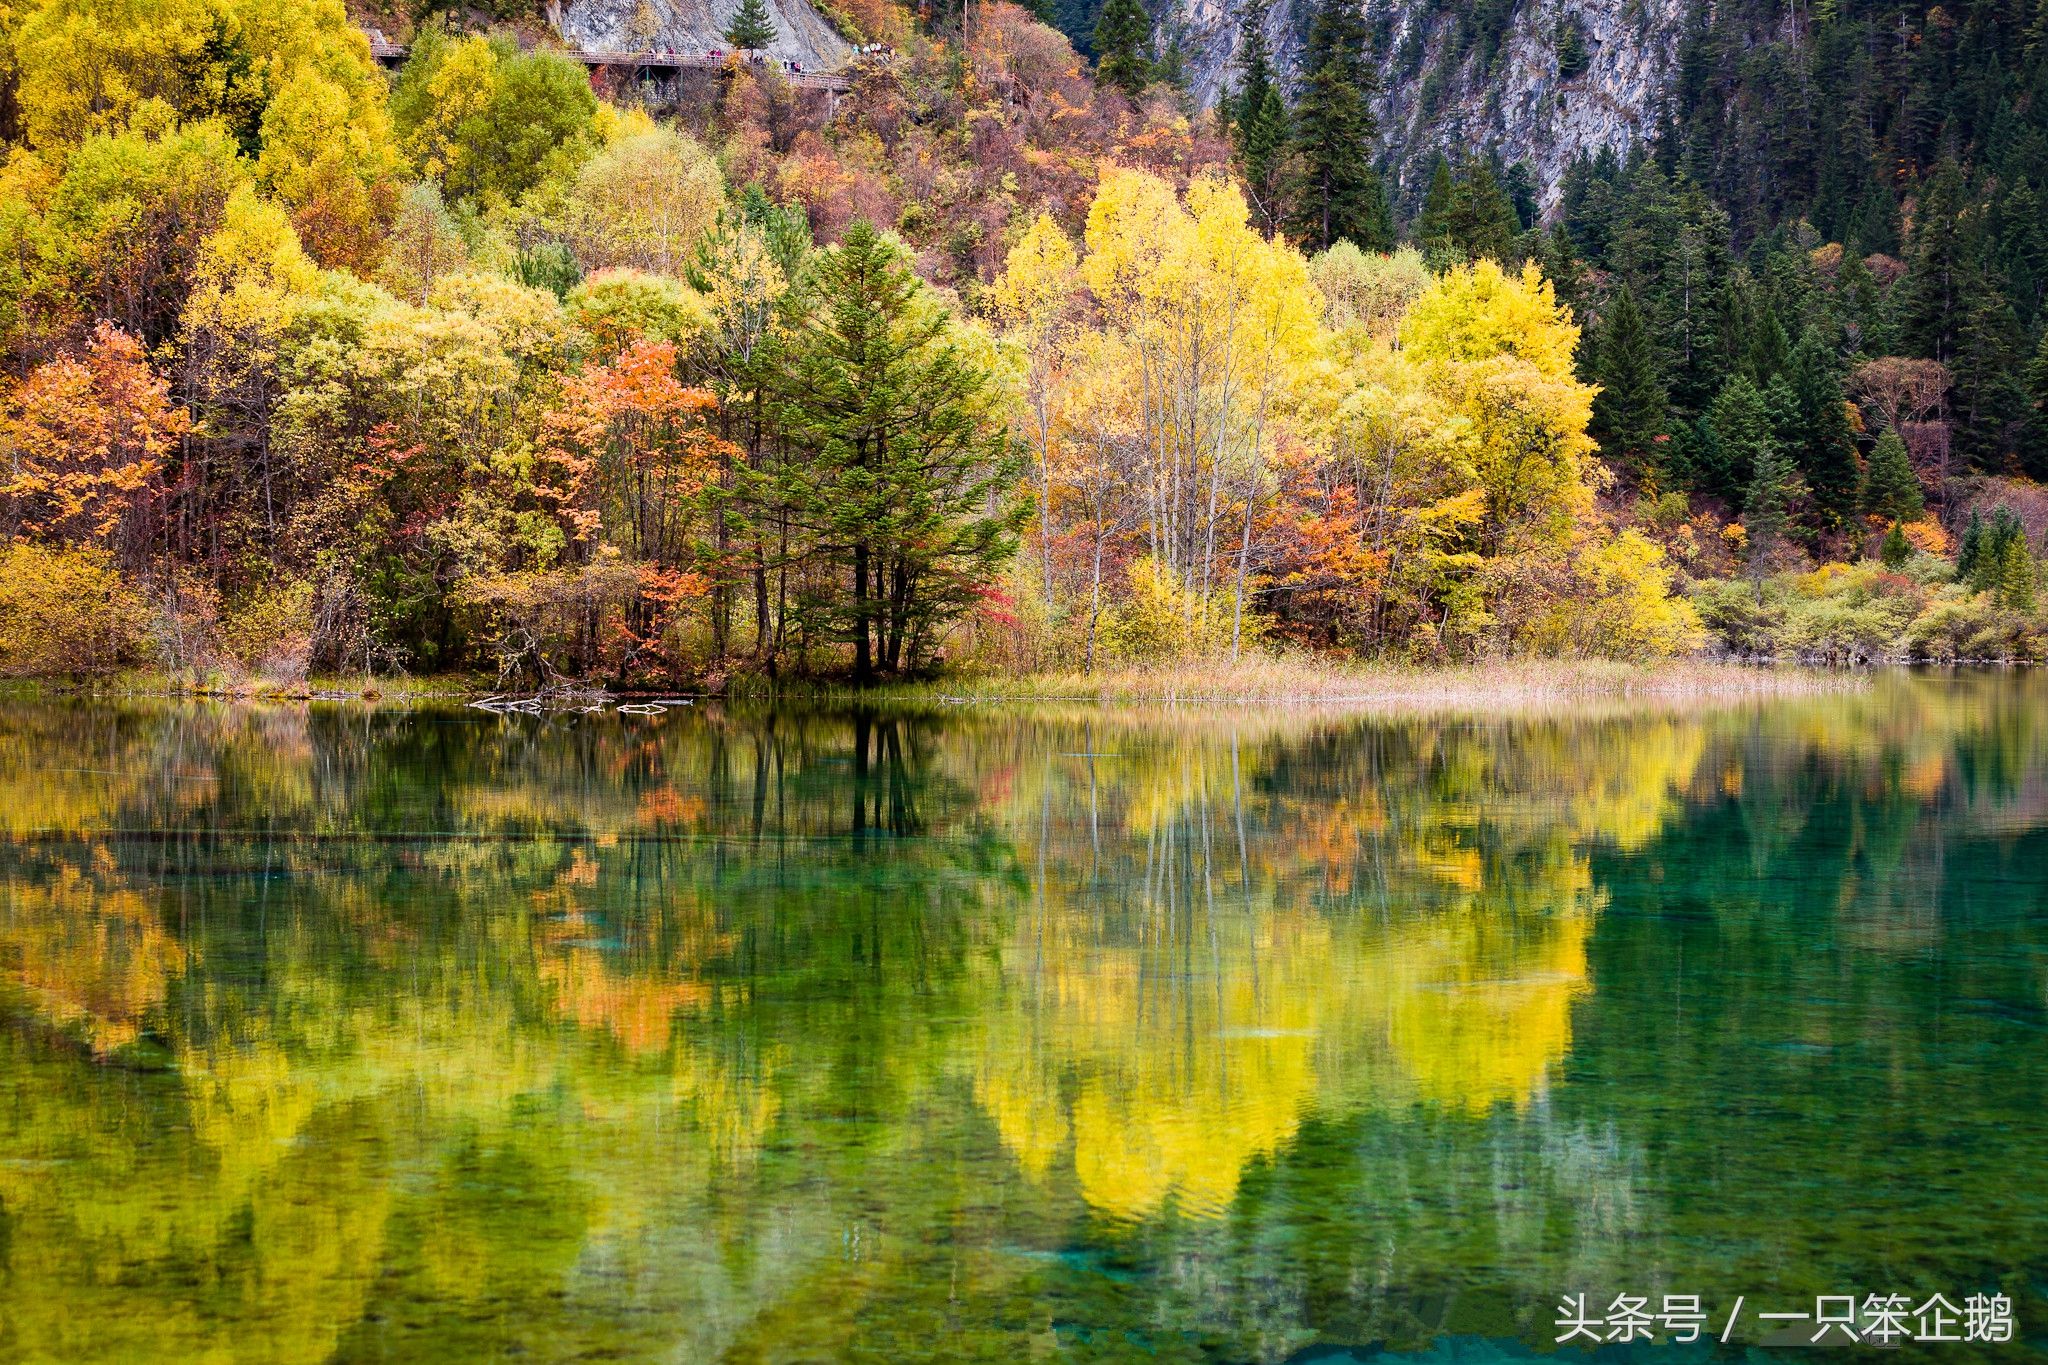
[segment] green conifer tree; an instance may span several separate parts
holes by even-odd
[[[1479,160],[1468,163],[1460,177],[1453,197],[1451,235],[1459,253],[1467,260],[1485,258],[1505,264],[1511,263],[1518,229],[1513,205],[1487,161]]]
[[[1978,275],[1968,286],[1950,365],[1953,390],[1953,438],[1955,451],[1980,469],[2001,473],[2019,444],[2027,407],[2023,355],[2024,342],[2011,306],[1991,282]]]
[[[1891,524],[1881,542],[1879,558],[1887,569],[1897,573],[1911,558],[1912,546],[1904,534],[1900,523],[1895,520]]]
[[[1984,552],[1985,526],[1979,512],[1973,509],[1964,532],[1959,540],[1955,568],[1955,574],[1957,582],[1970,583],[1974,581]]]
[[[1558,76],[1561,81],[1569,81],[1584,73],[1590,65],[1590,53],[1582,27],[1576,17],[1564,16],[1557,21],[1554,36],[1554,44],[1558,66]]]
[[[1760,581],[1787,534],[1796,476],[1791,464],[1774,440],[1766,438],[1753,453],[1753,472],[1744,502],[1743,524],[1748,536],[1750,571]]]
[[[1668,401],[1660,379],[1654,347],[1632,290],[1623,282],[1600,317],[1595,344],[1594,376],[1602,391],[1595,397],[1593,433],[1607,456],[1633,468],[1640,475],[1660,474],[1657,457],[1658,441],[1668,433]]]
[[[1414,243],[1434,262],[1453,259],[1456,251],[1453,230],[1456,188],[1452,169],[1447,159],[1440,155],[1435,160],[1429,184],[1425,191],[1422,206],[1413,226]]]
[[[2027,472],[2037,479],[2048,477],[2048,332],[2044,332],[2043,338],[2030,365],[2028,374],[2026,426],[2023,433],[2022,460]]]
[[[1895,431],[1886,430],[1876,443],[1869,460],[1865,478],[1864,507],[1869,514],[1887,517],[1897,522],[1917,519],[1925,509],[1923,492],[1912,469],[1905,444]]]
[[[1980,523],[1974,512],[1971,529],[1977,533],[1975,544],[1970,546],[1966,532],[1966,555],[1959,556],[1957,578],[1976,591],[1991,593],[1998,606],[2011,610],[2031,610],[2035,600],[2036,568],[2022,521],[2009,507],[2000,506],[1987,523]]]
[[[806,628],[851,643],[855,677],[912,671],[928,662],[951,623],[977,605],[977,590],[1015,549],[1023,508],[1005,512],[1004,492],[1021,473],[1005,429],[998,386],[956,340],[956,324],[916,274],[906,253],[863,220],[856,220],[836,247],[817,255],[796,309],[799,316],[773,379],[772,418],[799,453],[780,492],[843,592],[808,602]]]
[[[740,4],[724,33],[724,38],[736,48],[745,51],[759,51],[771,46],[779,34],[763,0],[740,0]]]
[[[1141,0],[1107,0],[1098,16],[1094,31],[1098,81],[1115,87],[1132,97],[1138,96],[1152,78],[1151,65],[1144,53],[1151,36],[1152,20]]]
[[[1378,81],[1366,51],[1368,34],[1356,0],[1319,0],[1310,27],[1303,63],[1306,74],[1292,118],[1294,172],[1289,189],[1291,231],[1312,249],[1323,250],[1342,238],[1367,251],[1387,251],[1393,247],[1392,220],[1383,185],[1371,159],[1379,129],[1371,105]]]
[[[1269,233],[1281,223],[1281,183],[1288,142],[1288,115],[1272,72],[1269,46],[1263,29],[1269,12],[1268,0],[1248,0],[1240,21],[1242,38],[1235,62],[1239,85],[1225,103],[1235,166],[1250,198],[1255,217]]]
[[[1897,287],[1901,302],[1903,340],[1918,352],[1947,364],[1954,356],[1967,302],[1974,252],[1963,214],[1966,190],[1961,170],[1952,160],[1944,160],[1923,187],[1914,216],[1906,279]]]
[[[1696,478],[1702,491],[1741,505],[1753,481],[1758,461],[1765,450],[1776,447],[1773,426],[1765,396],[1747,376],[1738,374],[1727,382],[1706,415]]]
[[[1809,328],[1802,336],[1789,365],[1788,380],[1795,406],[1790,425],[1779,430],[1780,440],[1792,456],[1812,496],[1815,515],[1822,530],[1838,531],[1856,509],[1862,482],[1862,473],[1849,423],[1844,395],[1829,350],[1816,328]]]

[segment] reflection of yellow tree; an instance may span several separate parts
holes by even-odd
[[[78,1038],[101,1056],[137,1038],[150,1013],[164,1004],[170,978],[183,970],[187,953],[138,894],[123,887],[105,871],[89,874],[64,863],[42,885],[9,881],[0,887],[0,957],[7,977],[24,993],[31,1009],[49,1024]]]
[[[1779,705],[1758,749],[1756,716],[1366,724],[1315,718],[1129,720],[959,717],[905,732],[906,787],[872,755],[863,770],[872,812],[903,801],[936,837],[851,850],[847,725],[710,716],[586,748],[508,731],[433,755],[438,791],[397,793],[392,820],[432,811],[432,837],[355,845],[346,835],[380,816],[377,717],[203,709],[82,729],[0,716],[0,1002],[79,1042],[52,1052],[45,1028],[0,1031],[0,1199],[9,1214],[8,1345],[31,1358],[203,1355],[289,1360],[350,1354],[363,1308],[395,1282],[453,1296],[562,1292],[579,1260],[662,1281],[693,1319],[686,1356],[710,1357],[757,1325],[768,1343],[796,1340],[925,1261],[901,1227],[938,1228],[990,1153],[963,1154],[956,1124],[987,1121],[1021,1177],[1119,1219],[1222,1213],[1249,1167],[1283,1152],[1312,1114],[1421,1105],[1453,1117],[1533,1104],[1568,1054],[1598,914],[1595,849],[1646,850],[1685,800],[1742,799],[1788,829],[1764,803],[1808,791],[1773,772],[1788,753],[1876,796],[1855,837],[1917,844],[1935,819],[2017,830],[2042,823],[2039,706],[1904,687],[1899,697]],[[551,1242],[531,1259],[460,1163],[512,1154],[547,1183]],[[107,838],[110,828],[242,830],[268,822],[321,838],[177,843]],[[894,1245],[852,1272],[832,1257],[851,1222],[891,1223]],[[273,862],[281,873],[267,917],[242,916]],[[148,888],[177,872],[189,906]],[[763,1195],[795,1165],[803,1194]],[[1018,1272],[1006,1254],[987,1261],[991,1286]],[[102,1063],[157,1062],[172,1070],[147,1076]]]
[[[1530,1103],[1569,1050],[1572,1002],[1588,988],[1586,949],[1597,909],[1589,846],[1641,847],[1676,810],[1705,748],[1698,724],[1668,720],[1512,736],[1470,724],[1416,723],[1359,767],[1299,793],[1266,781],[1287,746],[1240,747],[1203,731],[1113,730],[1116,762],[1016,782],[1010,818],[1036,840],[1034,900],[1002,954],[1001,1008],[986,1010],[974,1081],[977,1098],[1028,1175],[1046,1182],[1069,1160],[1080,1192],[1094,1207],[1121,1218],[1144,1218],[1170,1203],[1187,1213],[1218,1214],[1230,1203],[1245,1163],[1285,1145],[1312,1106],[1431,1103],[1472,1113]],[[1104,848],[1135,863],[1104,871]]]

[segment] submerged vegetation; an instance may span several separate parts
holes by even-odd
[[[0,12],[0,555],[0,674],[475,672],[526,685],[565,678],[661,687],[775,680],[1218,667],[1268,655],[1433,664],[1518,658],[2041,659],[2048,641],[2040,579],[2042,379],[2022,362],[2043,321],[2012,196],[1989,227],[1955,143],[1928,143],[1899,186],[1910,215],[1846,217],[1842,243],[1719,208],[1672,145],[1575,169],[1546,225],[1522,176],[1440,164],[1405,223],[1373,163],[1371,33],[1335,0],[1314,14],[1309,78],[1291,107],[1257,43],[1219,114],[1188,109],[1141,5],[1102,11],[1099,82],[1058,34],[1007,3],[921,14],[875,2],[841,17],[891,56],[861,59],[836,105],[743,61],[665,96],[600,80],[549,47],[423,20],[395,78],[381,73],[339,3],[172,0],[115,19],[100,0],[35,0]]]

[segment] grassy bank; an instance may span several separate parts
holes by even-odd
[[[438,699],[455,700],[482,695],[489,690],[487,679],[470,675],[373,675],[317,676],[293,680],[212,672],[196,675],[146,670],[133,670],[92,677],[11,679],[0,685],[0,695],[22,698],[48,698],[66,696],[123,697],[183,697],[257,701],[354,700],[408,703]]]
[[[1075,704],[1150,707],[1164,705],[1308,706],[1361,710],[1526,708],[1589,702],[1696,704],[1851,691],[1867,686],[1867,676],[1854,671],[1696,661],[1631,664],[1603,661],[1530,660],[1443,667],[1356,663],[1299,656],[1260,656],[1238,660],[1118,668],[1094,673],[1057,672],[1017,675],[957,675],[929,681],[858,688],[828,680],[784,679],[772,686],[757,678],[736,678],[727,699],[746,702],[805,701],[844,704],[860,701],[937,706],[966,703]],[[492,680],[473,675],[315,677],[296,681],[231,676],[128,672],[87,680],[46,679],[8,682],[3,691],[13,697],[93,696],[114,697],[165,696],[251,701],[361,700],[401,704],[475,699],[505,691]],[[704,695],[683,687],[662,692],[667,696]]]
[[[1118,705],[1201,704],[1305,705],[1365,709],[1477,709],[1539,706],[1586,701],[1650,701],[1674,703],[1746,700],[1860,689],[1868,684],[1864,675],[1848,672],[1696,661],[1629,664],[1606,661],[1534,660],[1433,668],[1262,656],[1237,662],[1117,669],[1086,675],[1077,672],[950,679],[893,691],[953,702],[1087,702]]]

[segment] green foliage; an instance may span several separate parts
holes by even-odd
[[[2028,402],[2022,449],[2023,463],[2028,472],[2038,478],[2048,474],[2048,332],[2045,332],[2029,367],[2027,379],[2027,394]]]
[[[1367,50],[1368,34],[1360,8],[1347,0],[1319,0],[1311,21],[1303,61],[1304,76],[1293,115],[1294,174],[1289,186],[1289,230],[1314,249],[1326,249],[1339,240],[1348,240],[1366,251],[1387,251],[1393,247],[1392,221],[1384,187],[1372,160],[1379,129],[1371,104],[1378,88],[1377,76]]]
[[[1790,359],[1788,384],[1792,407],[1780,420],[1778,433],[1781,446],[1790,452],[1812,497],[1815,517],[1822,529],[1836,531],[1843,527],[1856,508],[1863,479],[1833,359],[1816,329],[1808,328]]]
[[[565,174],[590,153],[597,102],[582,64],[547,48],[522,53],[508,37],[450,39],[436,26],[424,26],[394,86],[391,98],[392,125],[420,174],[441,186],[450,199],[507,205],[550,176]]]
[[[1904,567],[1913,553],[1912,546],[1905,536],[1899,521],[1893,521],[1882,540],[1880,547],[1880,559],[1887,569],[1896,572]]]
[[[1093,42],[1097,58],[1097,80],[1122,90],[1128,96],[1136,96],[1152,78],[1151,64],[1145,54],[1151,36],[1152,20],[1141,0],[1106,0],[1099,13],[1093,32]]]
[[[1558,78],[1562,81],[1570,81],[1585,73],[1590,64],[1591,55],[1581,24],[1574,16],[1561,16],[1557,22],[1553,42],[1557,58]]]
[[[1738,374],[1727,382],[1704,419],[1691,461],[1693,485],[1738,504],[1746,495],[1765,451],[1775,449],[1776,437],[1764,398],[1750,378]]]
[[[1873,515],[1889,518],[1895,523],[1917,519],[1924,509],[1924,495],[1910,463],[1905,445],[1896,432],[1888,428],[1874,445],[1866,470],[1863,503],[1864,510]]]
[[[1789,508],[1795,493],[1797,474],[1776,439],[1767,438],[1752,445],[1749,455],[1751,472],[1743,505],[1743,524],[1748,536],[1752,569],[1760,573],[1783,543],[1789,524]]]
[[[1826,664],[1865,664],[1903,657],[1909,648],[1910,635],[1926,603],[1928,594],[1919,584],[1874,565],[1835,565],[1808,573],[1777,574],[1749,581],[1710,580],[1695,584],[1690,597],[1708,629],[1723,648],[1737,655]]]
[[[1957,562],[1957,579],[1975,591],[1990,594],[2000,608],[2018,611],[2030,610],[2035,600],[2037,569],[2022,522],[2010,508],[2000,506],[1988,522],[1981,522],[1974,513]]]
[[[1006,509],[999,494],[1022,470],[1000,419],[999,396],[988,369],[969,355],[968,341],[914,273],[904,252],[863,221],[856,221],[837,246],[819,254],[798,297],[802,309],[775,379],[774,416],[806,458],[781,489],[844,589],[807,605],[811,622],[853,645],[855,677],[920,670],[936,655],[951,624],[977,604],[979,586],[1014,551],[1024,509]]]
[[[1469,160],[1454,173],[1449,164],[1439,158],[1415,230],[1415,240],[1437,267],[1483,258],[1508,263],[1514,258],[1520,224],[1516,209],[1486,160]]]
[[[1289,116],[1274,78],[1264,28],[1269,6],[1262,0],[1247,5],[1240,19],[1240,46],[1234,63],[1238,74],[1237,89],[1224,95],[1222,110],[1228,118],[1235,165],[1256,215],[1269,232],[1279,225],[1282,215],[1281,182],[1289,135]]]
[[[1644,318],[1625,282],[1617,291],[1600,318],[1594,342],[1594,377],[1601,390],[1594,403],[1593,432],[1604,453],[1642,476],[1659,473],[1658,443],[1667,435],[1668,400],[1660,382],[1653,345]]]
[[[766,49],[776,40],[777,30],[763,0],[741,0],[723,35],[736,49],[757,51]]]

